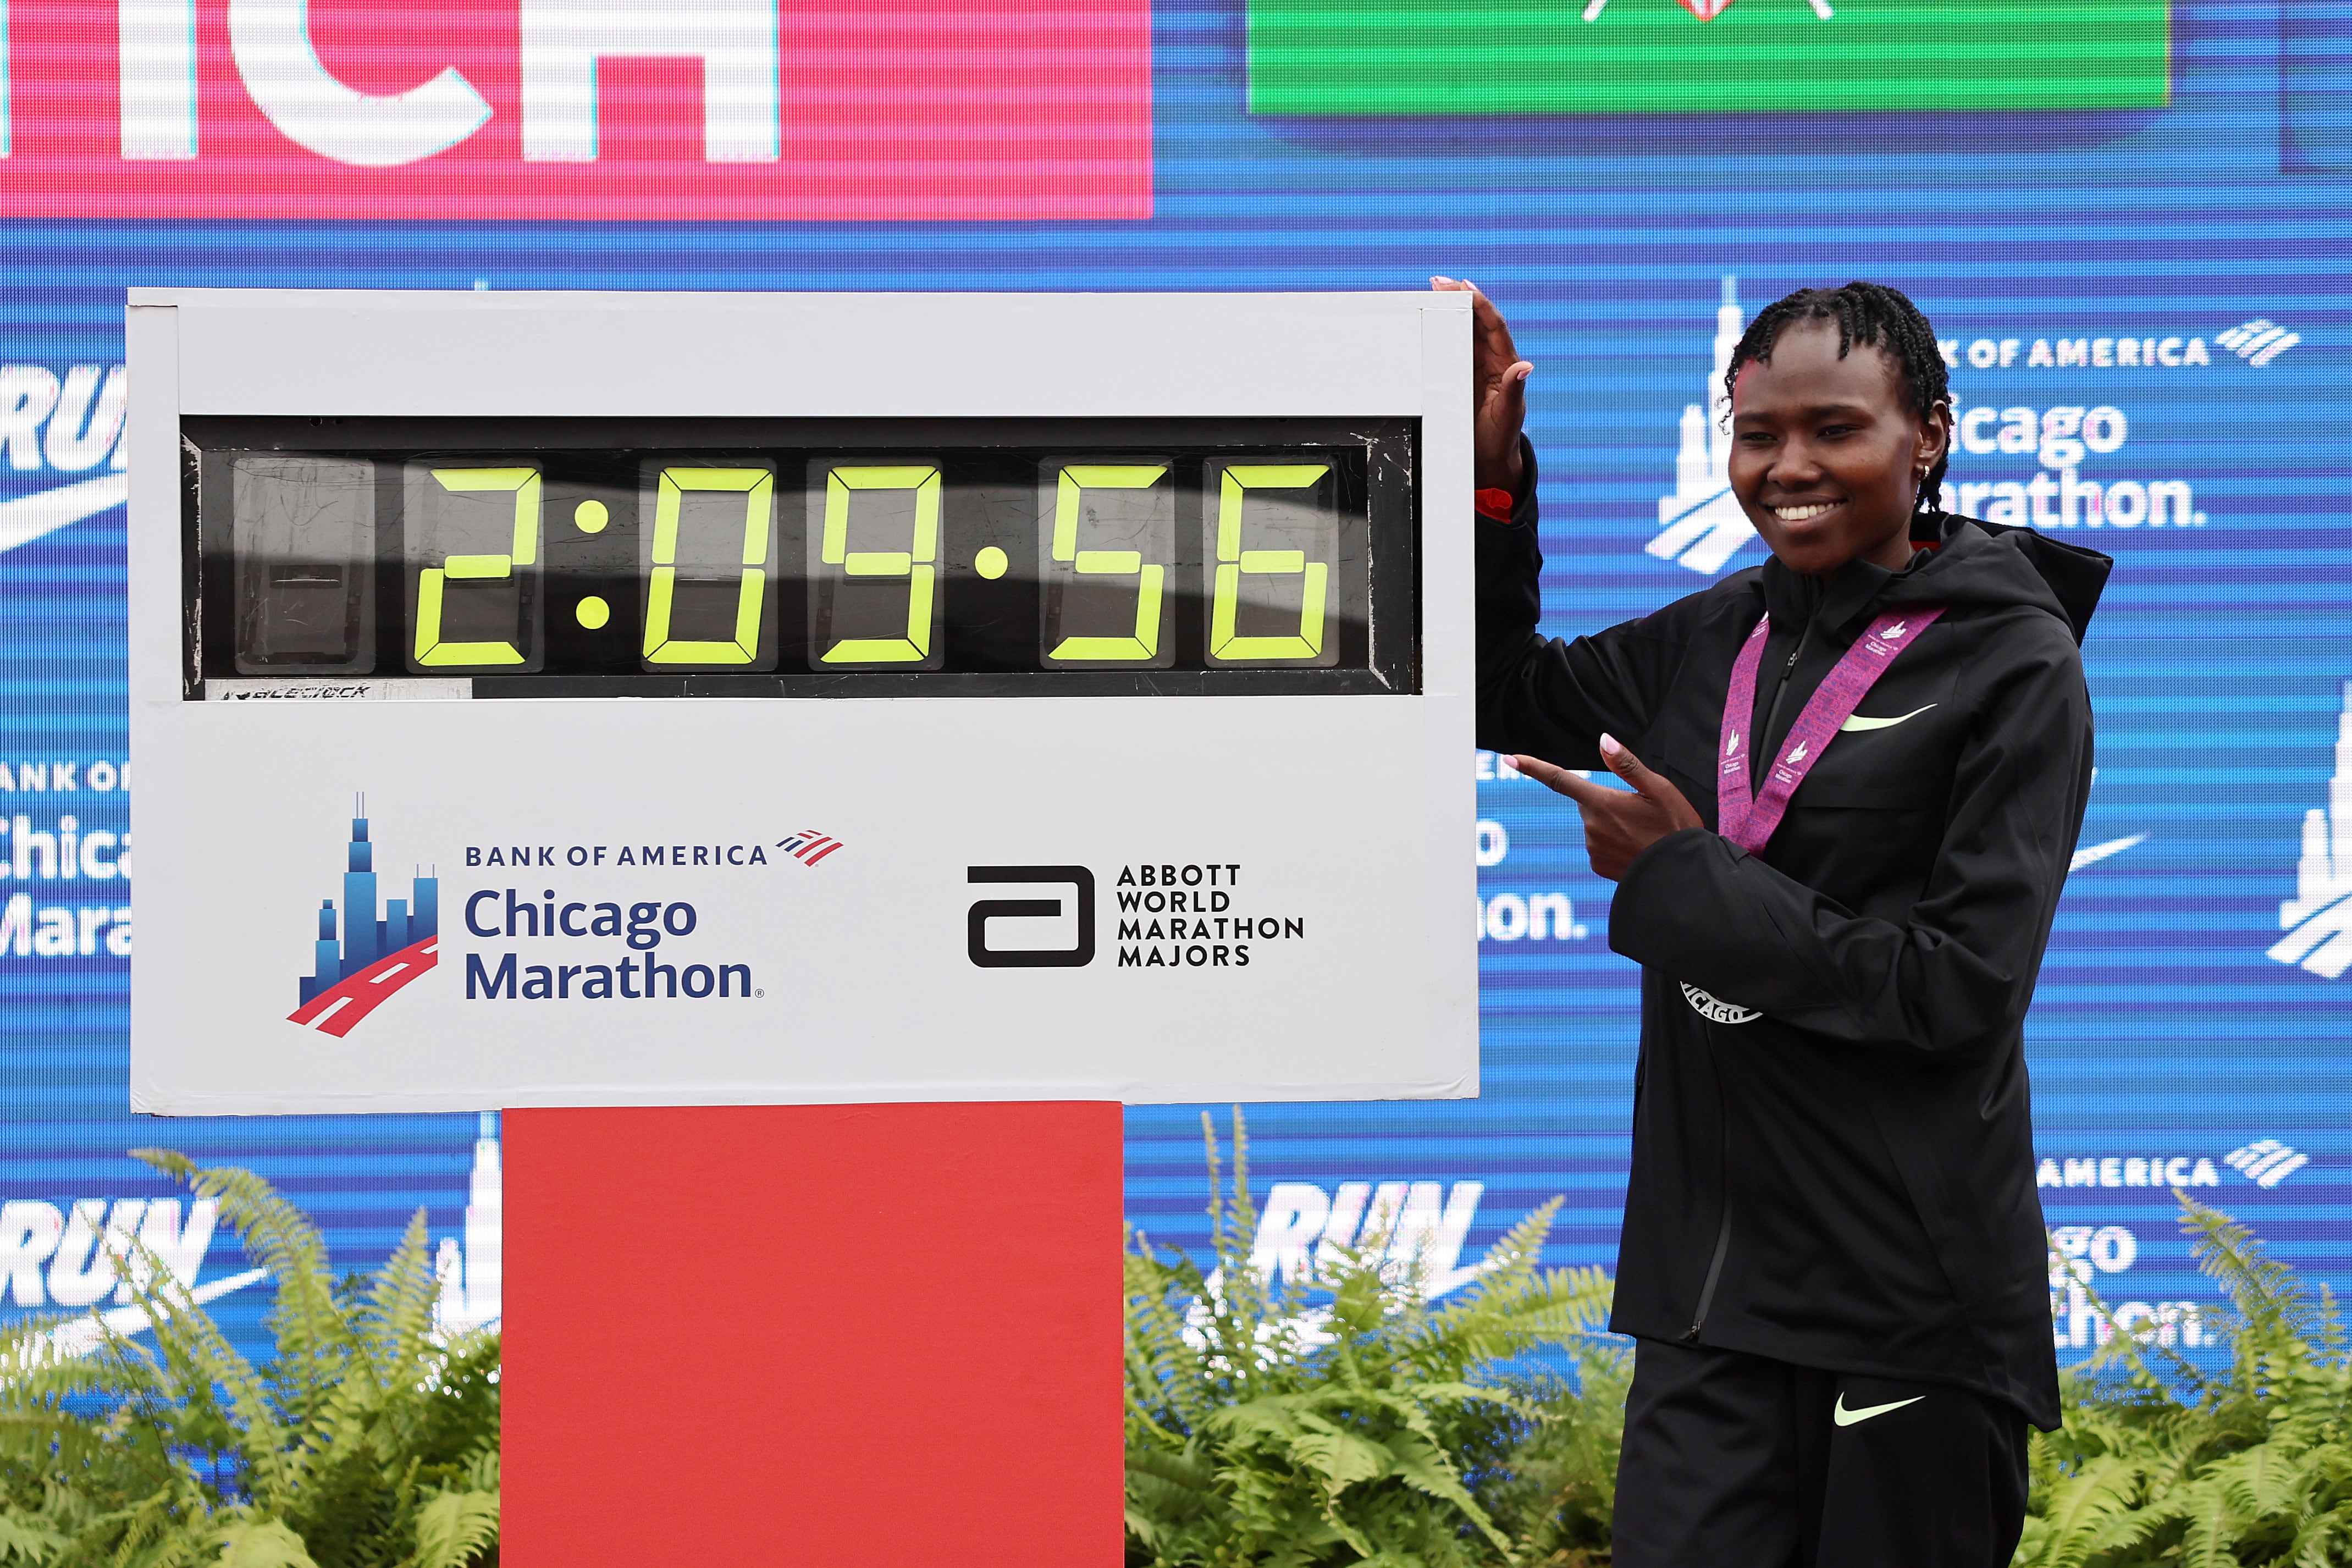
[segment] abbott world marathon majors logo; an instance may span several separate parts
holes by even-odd
[[[2129,372],[2135,384],[2210,370],[2217,361],[2267,366],[2301,339],[2298,335],[2260,318],[2209,338],[2189,331],[2126,337],[2084,330],[2032,336],[1938,340],[1955,384],[1955,447],[1943,496],[1948,508],[1989,521],[2053,531],[2202,528],[2208,521],[2188,479],[2133,474],[2127,468],[2131,419],[2125,407],[2105,401],[1973,396],[1967,388],[1973,373],[2052,374],[2085,371]],[[1743,551],[1757,535],[1728,487],[1729,405],[1722,380],[1746,323],[1736,276],[1723,278],[1711,364],[1697,402],[1686,405],[1680,418],[1674,489],[1658,498],[1658,532],[1643,546],[1647,554],[1708,576],[1761,557],[1761,549]]]
[[[1083,967],[1097,962],[1099,920],[1106,914],[1115,921],[1115,966],[1121,970],[1242,970],[1266,960],[1268,948],[1295,946],[1308,940],[1306,918],[1269,906],[1244,862],[1138,861],[1099,879],[1092,868],[1077,865],[990,865],[967,867],[967,882],[997,892],[971,901],[966,913],[966,952],[971,963],[982,968]],[[1097,890],[1108,881],[1108,898]]]

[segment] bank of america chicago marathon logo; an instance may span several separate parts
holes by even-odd
[[[1946,480],[1946,502],[1963,514],[2046,530],[2204,527],[2206,520],[2187,480],[2084,475],[2084,469],[2125,448],[2131,428],[2126,412],[2114,405],[1971,404],[1957,397],[1954,471]],[[1728,488],[1729,409],[1722,381],[1745,325],[1735,275],[1722,281],[1711,367],[1698,402],[1685,405],[1680,419],[1674,489],[1658,498],[1658,531],[1643,547],[1647,554],[1711,576],[1727,568],[1757,534]],[[1956,371],[2129,369],[2158,374],[2212,366],[2214,344],[2252,365],[2268,365],[2302,339],[2295,333],[2259,317],[2218,334],[2211,344],[2201,335],[2164,333],[2149,336],[2068,335],[1938,340],[1947,365]],[[1974,479],[1976,468],[1998,466],[2004,459],[2034,464],[2024,479]]]
[[[340,910],[333,897],[321,899],[311,973],[299,978],[299,1005],[288,1020],[341,1038],[391,996],[438,965],[440,942],[438,877],[420,871],[412,880],[410,896],[379,904],[370,823],[362,796],[352,819]],[[467,994],[540,999],[558,993],[568,998],[572,976],[583,976],[583,1000],[610,997],[616,974],[623,996],[652,996],[656,966],[671,989],[683,983],[689,996],[709,995],[722,974],[742,977],[741,994],[753,995],[748,965],[688,966],[688,979],[649,956],[664,937],[690,934],[698,920],[691,905],[677,901],[594,905],[594,923],[572,929],[572,915],[591,911],[586,902],[544,904],[508,889],[478,891],[466,902],[465,924],[475,936],[617,936],[644,952],[645,993],[632,988],[639,960],[627,956],[617,965],[520,966],[511,952],[494,969],[467,954]],[[534,845],[468,848],[468,866],[499,868],[603,866],[651,867],[764,866],[772,862],[761,845],[577,847]],[[813,828],[803,828],[776,842],[776,859],[813,868],[845,847],[842,840]],[[478,909],[487,899],[495,906],[488,929],[478,925]]]
[[[464,955],[464,995],[467,1000],[608,1002],[719,998],[744,1001],[765,997],[750,962],[689,962],[693,954],[663,944],[695,935],[703,926],[696,905],[684,900],[637,897],[646,890],[640,883],[626,900],[572,896],[579,889],[478,888],[452,910],[467,938],[527,942],[619,939],[624,948],[551,950],[530,945]],[[472,845],[466,847],[464,864],[469,868],[544,868],[552,882],[566,870],[711,870],[771,868],[789,863],[812,870],[845,847],[841,840],[814,828],[803,828],[774,843],[550,844]],[[580,963],[528,963],[532,956],[580,957]]]

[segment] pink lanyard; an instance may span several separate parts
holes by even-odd
[[[1735,661],[1721,730],[1718,783],[1718,833],[1750,853],[1760,853],[1786,813],[1790,798],[1840,729],[1890,666],[1896,654],[1944,612],[1944,605],[1878,615],[1822,680],[1787,734],[1783,753],[1769,765],[1762,793],[1751,795],[1748,725],[1752,722],[1757,679],[1771,623],[1768,613],[1752,630]]]

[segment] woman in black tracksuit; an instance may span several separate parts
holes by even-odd
[[[1927,322],[1900,292],[1861,283],[1792,295],[1760,313],[1732,357],[1732,489],[1773,556],[1639,620],[1570,643],[1539,637],[1535,471],[1518,428],[1526,374],[1499,313],[1477,300],[1480,520],[1476,525],[1478,741],[1580,804],[1596,873],[1616,880],[1610,944],[1643,965],[1643,1023],[1632,1160],[1612,1327],[1638,1340],[1616,1511],[1618,1568],[1994,1568],[2010,1561],[2025,1505],[2025,1426],[2058,1422],[2043,1222],[2034,1184],[2022,1024],[2085,805],[2093,729],[2077,647],[2111,563],[2096,553],[1937,510],[1952,425],[1943,363]],[[1726,712],[1743,660],[1754,690],[1746,714]],[[1633,789],[1607,789],[1569,771],[1607,765]]]

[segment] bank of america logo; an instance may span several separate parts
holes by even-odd
[[[2225,1163],[2266,1189],[2273,1188],[2309,1163],[2308,1156],[2275,1139],[2263,1139],[2235,1150],[2224,1157]]]
[[[840,840],[813,829],[802,829],[776,846],[807,866],[814,867],[844,846]]]
[[[1734,275],[1724,276],[1710,373],[1705,384],[1702,402],[1686,405],[1681,417],[1674,489],[1658,500],[1660,532],[1644,546],[1647,553],[1700,574],[1716,574],[1756,533],[1731,491],[1727,473],[1730,447],[1728,399],[1722,382],[1744,327]]]
[[[352,819],[342,884],[341,934],[338,941],[338,911],[334,899],[323,899],[320,908],[313,973],[299,979],[299,1005],[288,1020],[341,1038],[393,994],[434,967],[437,961],[437,878],[419,875],[413,879],[411,898],[392,900],[379,911],[370,828],[362,799]]]
[[[2345,710],[2339,717],[2334,772],[2328,786],[2328,805],[2306,812],[2297,868],[2295,894],[2280,906],[2280,924],[2288,933],[2268,950],[2268,957],[2330,980],[2339,978],[2352,963],[2352,681],[2345,685]]]
[[[2300,334],[2289,331],[2266,319],[2256,318],[2218,335],[2217,342],[2253,365],[2266,365],[2301,342]]]

